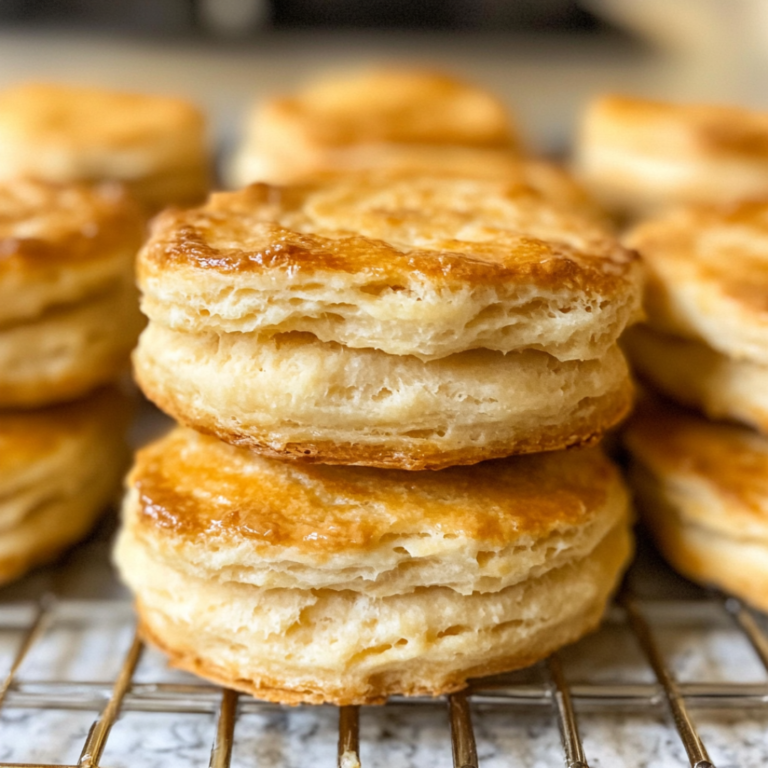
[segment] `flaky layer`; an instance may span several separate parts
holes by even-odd
[[[316,589],[264,589],[252,586],[191,577],[158,558],[125,528],[118,541],[116,557],[122,576],[135,593],[144,636],[168,652],[175,665],[265,699],[289,703],[376,703],[393,694],[439,694],[464,688],[467,678],[527,666],[595,627],[632,549],[626,522],[612,530],[589,556],[497,592],[461,595],[447,588],[423,588],[382,599],[357,592]]]
[[[698,340],[729,357],[768,366],[768,201],[750,201],[721,206],[710,206],[681,209],[641,224],[628,234],[626,242],[642,254],[647,269],[647,285],[645,303],[649,324],[657,330]]]
[[[168,211],[155,221],[153,234],[138,258],[144,311],[154,320],[180,330],[196,332],[310,332],[321,339],[359,348],[372,347],[389,353],[433,359],[476,347],[508,351],[539,348],[561,359],[592,359],[604,354],[640,309],[640,266],[634,255],[618,246],[603,225],[547,198],[534,188],[492,180],[390,173],[336,177],[322,184],[281,188],[255,185],[239,192],[214,194],[206,206],[184,212]]]
[[[137,293],[131,282],[125,279],[108,291],[73,305],[52,309],[31,321],[0,328],[0,407],[33,407],[75,399],[108,382],[115,380],[125,368],[143,323],[137,304]]]
[[[509,354],[477,350],[425,363],[413,357],[388,355],[375,350],[357,350],[322,342],[304,333],[261,338],[255,334],[194,335],[173,331],[151,322],[143,334],[134,356],[135,374],[144,392],[166,412],[187,425],[269,455],[295,460],[411,469],[438,468],[515,454],[557,449],[594,440],[626,414],[632,399],[626,363],[615,345],[601,360],[561,362],[544,353],[531,351]]]
[[[632,365],[641,377],[665,394],[682,404],[703,410],[712,419],[728,418],[743,422],[768,434],[768,366],[730,358],[701,343],[658,333],[644,326],[635,326],[622,338],[622,346],[626,351]]]
[[[307,466],[270,460],[179,427],[138,454],[124,508],[125,521],[143,545],[191,576],[248,584],[265,588],[315,588],[358,591],[384,597],[423,587],[446,587],[460,593],[494,592],[588,554],[626,516],[627,498],[617,470],[598,448],[541,454],[430,473],[416,473],[355,467]]]
[[[576,165],[584,181],[608,209],[638,215],[679,204],[728,202],[741,199],[765,197],[768,193],[768,114],[732,107],[663,103],[628,97],[608,96],[596,100],[588,108],[583,120],[577,147]]]

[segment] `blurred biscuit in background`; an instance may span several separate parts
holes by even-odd
[[[625,431],[625,442],[632,457],[630,479],[641,513],[659,548],[671,565],[684,575],[702,584],[715,585],[745,599],[761,610],[768,610],[768,438],[743,427],[709,421],[695,414],[658,401],[644,400],[627,425]]]
[[[206,136],[205,118],[195,106],[181,99],[59,84],[25,83],[0,91],[0,179],[28,176],[61,183],[74,182],[120,181],[152,212],[172,204],[190,205],[201,201],[211,186],[211,159]]]
[[[104,184],[93,187],[17,179],[0,183],[0,407],[33,407],[76,398],[120,375],[142,326],[133,274],[133,262],[144,235],[145,215],[117,184]]]
[[[760,112],[737,107],[670,103],[626,96],[609,95],[594,99],[584,114],[576,146],[575,166],[577,174],[605,208],[633,219],[677,204],[726,202],[768,195],[768,112]]]
[[[461,157],[460,150],[472,150],[477,162],[490,164],[497,158],[521,150],[517,128],[501,102],[484,90],[445,74],[415,69],[381,69],[319,80],[292,96],[274,98],[253,108],[246,127],[246,134],[232,164],[229,175],[231,185],[237,187],[256,181],[291,183],[318,172],[398,168],[435,170],[434,163],[467,164],[469,155]],[[439,151],[447,152],[447,159],[441,161]]]
[[[21,576],[34,566],[50,560],[88,533],[99,515],[119,491],[121,479],[128,463],[129,453],[124,437],[131,413],[130,400],[114,390],[102,390],[81,401],[31,411],[9,412],[0,410],[0,584]]]
[[[143,637],[169,654],[172,663],[216,682],[271,701],[350,704],[381,703],[390,695],[438,695],[466,687],[467,679],[529,665],[595,628],[633,550],[626,492],[620,474],[598,448],[543,454],[430,473],[397,472],[355,467],[303,466],[266,459],[181,427],[140,452],[128,482],[123,525],[114,556],[121,575],[135,595]]]

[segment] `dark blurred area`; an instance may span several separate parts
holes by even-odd
[[[366,0],[187,0],[6,0],[0,0],[0,25],[116,32],[130,35],[171,36],[246,37],[274,30],[304,30],[308,29],[434,31],[455,30],[509,32],[569,32],[592,33],[604,30],[606,25],[572,0]]]

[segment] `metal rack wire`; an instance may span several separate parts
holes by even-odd
[[[619,597],[607,620],[628,627],[655,676],[655,682],[608,684],[593,682],[569,684],[559,655],[555,654],[542,667],[542,683],[515,682],[503,677],[476,680],[468,690],[439,699],[397,698],[392,703],[419,706],[447,704],[454,767],[473,768],[479,765],[472,720],[474,708],[486,706],[514,712],[516,708],[536,709],[558,723],[566,768],[588,768],[589,762],[579,733],[577,710],[602,712],[620,708],[657,713],[664,709],[686,752],[691,768],[710,768],[713,764],[690,712],[690,708],[768,708],[768,683],[685,683],[678,681],[661,651],[647,612],[661,605],[672,624],[688,621],[693,613],[701,612],[702,600],[657,601],[639,597],[625,590]],[[133,678],[145,647],[135,634],[112,684],[46,680],[29,683],[19,678],[19,669],[59,613],[67,608],[67,601],[46,596],[38,600],[28,622],[7,622],[0,611],[0,633],[23,630],[22,637],[0,690],[0,708],[90,710],[101,712],[88,732],[76,767],[98,768],[113,726],[122,713],[134,711],[173,713],[207,713],[216,716],[215,736],[210,751],[210,768],[227,768],[230,764],[238,719],[247,713],[279,709],[278,705],[265,703],[202,683],[139,682]],[[768,671],[768,637],[756,615],[736,599],[710,593],[703,601],[727,616],[749,642],[763,666]],[[360,707],[341,707],[338,711],[338,767],[353,768],[360,765]],[[0,763],[18,768],[44,768],[36,763]],[[125,601],[114,601],[111,605],[126,609]]]

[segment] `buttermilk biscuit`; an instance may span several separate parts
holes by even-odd
[[[627,426],[625,441],[632,456],[631,480],[640,504],[642,514],[663,554],[677,570],[696,581],[719,586],[744,598],[762,610],[768,610],[768,439],[743,427],[710,422],[691,413],[658,403],[644,403]]]
[[[609,210],[638,215],[675,204],[725,202],[768,195],[768,114],[734,107],[672,104],[630,97],[606,96],[591,102],[583,119],[576,155],[576,166],[584,182]]]
[[[74,398],[116,377],[125,365],[142,325],[133,278],[133,261],[144,234],[144,216],[117,186],[107,184],[91,187],[18,179],[0,183],[0,406],[34,406]]]
[[[167,651],[174,665],[272,701],[353,704],[381,702],[391,694],[440,694],[464,688],[467,678],[529,665],[595,627],[631,551],[626,495],[617,470],[596,448],[533,456],[434,473],[409,473],[345,467],[301,466],[265,459],[180,427],[139,454],[130,481],[115,558],[122,576],[135,594],[143,637]]]
[[[743,422],[768,434],[768,366],[745,360],[737,360],[726,356],[701,343],[660,333],[643,326],[634,326],[622,337],[622,346],[640,377],[668,396],[681,403],[699,409],[712,419],[726,418]]]
[[[310,174],[326,171],[356,171],[364,169],[401,167],[438,149],[453,151],[462,149],[515,151],[520,148],[517,132],[502,104],[489,93],[447,75],[425,71],[392,69],[373,71],[318,81],[292,97],[273,99],[253,109],[248,122],[245,139],[235,158],[229,175],[234,187],[254,182],[292,183]]]
[[[508,354],[487,350],[472,350],[425,363],[412,356],[395,356],[371,349],[356,350],[299,333],[253,338],[252,333],[189,334],[151,323],[143,334],[133,358],[138,382],[147,396],[177,420],[233,444],[244,446],[274,457],[309,462],[352,464],[415,470],[434,469],[520,453],[554,450],[595,440],[625,416],[631,406],[632,392],[624,359],[616,344],[599,360],[561,362],[543,352],[531,350]]]
[[[323,341],[431,360],[478,347],[506,352],[534,349],[547,352],[560,360],[587,360],[603,356],[639,311],[641,267],[635,254],[619,246],[601,225],[549,200],[530,186],[435,175],[369,174],[336,179],[326,184],[285,187],[254,185],[238,192],[213,194],[205,206],[187,211],[168,211],[155,220],[152,236],[139,255],[138,270],[144,310],[152,321],[186,333],[259,333],[310,332]]]
[[[210,186],[208,152],[206,143],[204,118],[196,107],[180,99],[53,84],[27,83],[0,92],[0,179],[26,175],[57,182],[115,180],[123,182],[135,196],[153,210],[169,204],[194,204],[204,197]]]
[[[768,201],[751,201],[718,206],[704,206],[679,209],[639,225],[627,235],[626,244],[640,252],[646,265],[647,277],[645,305],[649,323],[655,330],[699,341],[734,359],[768,365]]]
[[[124,435],[130,409],[126,399],[111,390],[102,392],[76,403],[28,412],[0,412],[0,584],[21,575],[35,565],[51,559],[64,549],[85,535],[119,486],[128,456]]]

